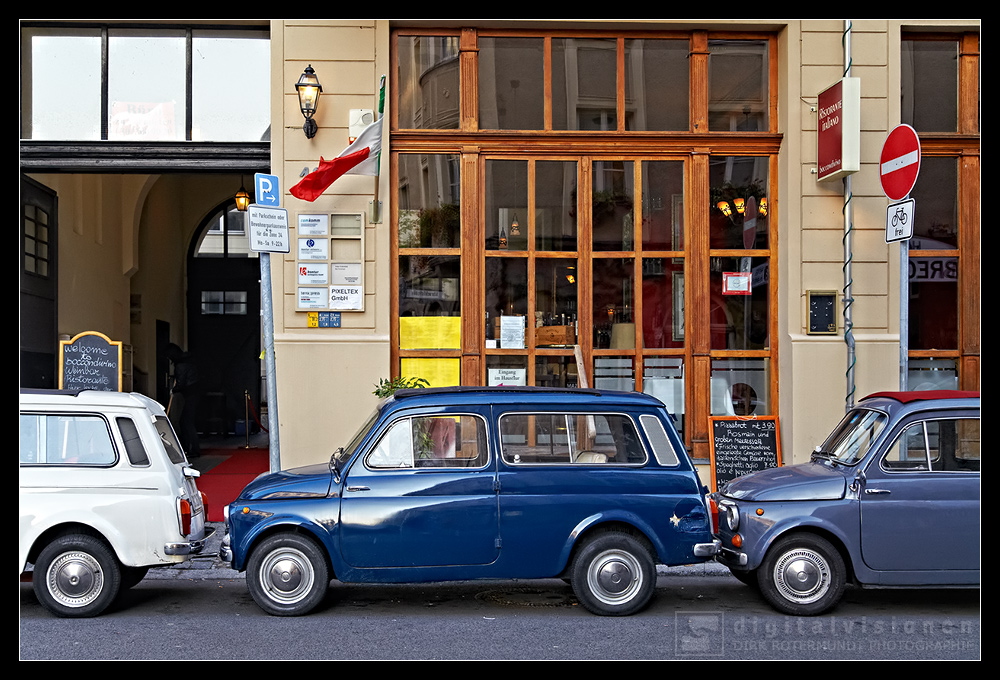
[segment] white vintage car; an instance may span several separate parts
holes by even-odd
[[[143,395],[94,391],[21,390],[19,428],[19,569],[23,575],[32,564],[31,578],[38,601],[55,615],[65,617],[97,616],[112,603],[120,590],[140,583],[150,567],[177,564],[202,551],[211,529],[205,527],[205,503],[194,482],[199,472],[189,466],[162,406]]]

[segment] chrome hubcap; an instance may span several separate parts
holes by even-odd
[[[278,603],[289,604],[297,602],[304,598],[311,590],[314,578],[313,569],[307,557],[300,551],[290,548],[284,548],[270,553],[260,567],[259,575],[261,584],[268,597]]]
[[[84,552],[68,552],[57,557],[51,564],[45,577],[48,591],[57,602],[68,607],[82,607],[91,603],[100,595],[104,585],[104,576],[100,565],[94,557]]]
[[[633,555],[623,551],[609,550],[598,555],[591,563],[587,577],[590,590],[601,602],[612,605],[626,602],[635,596],[643,584],[643,573],[640,565]]]
[[[831,582],[830,568],[823,556],[813,550],[803,549],[796,549],[781,556],[774,568],[774,582],[779,593],[788,600],[801,604],[806,604],[817,601],[824,596],[829,589]]]

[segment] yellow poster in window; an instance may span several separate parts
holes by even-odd
[[[400,349],[460,349],[461,317],[427,316],[429,317],[400,317],[399,331],[400,335]]]
[[[460,360],[456,358],[400,358],[400,375],[413,378],[422,378],[428,381],[428,387],[437,387],[456,386],[460,384]]]

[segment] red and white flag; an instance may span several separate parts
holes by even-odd
[[[308,201],[314,201],[337,179],[345,174],[352,174],[378,176],[379,172],[379,164],[382,136],[382,117],[364,129],[356,140],[334,159],[327,161],[321,157],[318,168],[290,189],[290,193],[297,198]]]

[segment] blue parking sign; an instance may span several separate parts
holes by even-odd
[[[280,196],[279,181],[278,176],[255,173],[255,192],[256,204],[263,206],[276,207],[280,206]]]

